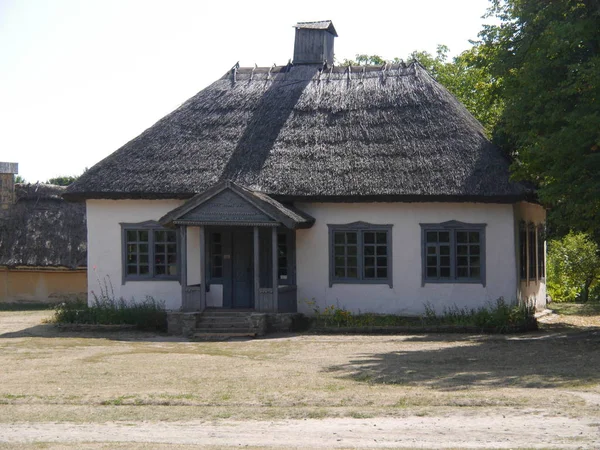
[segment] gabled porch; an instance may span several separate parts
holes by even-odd
[[[276,313],[296,311],[296,296],[295,229],[311,227],[315,219],[290,206],[281,204],[265,194],[252,191],[227,180],[196,196],[163,217],[159,222],[164,226],[178,227],[181,251],[180,278],[182,289],[182,311],[193,312],[203,311],[207,308],[240,309],[251,311]]]

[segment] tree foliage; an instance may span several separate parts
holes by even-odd
[[[355,58],[354,60],[350,59],[344,59],[342,65],[345,66],[370,65],[382,65],[388,62],[378,55],[356,54]],[[397,57],[393,62],[398,62],[400,61]]]
[[[504,104],[503,112],[494,131],[494,141],[509,152],[514,159],[513,171],[517,179],[530,180],[538,186],[539,197],[544,204],[551,207],[549,218],[554,232],[564,236],[571,229],[589,232],[600,243],[600,0],[494,0],[489,14],[501,20],[498,25],[486,26],[480,35],[482,40],[477,47],[478,65],[488,71],[496,81],[494,93]]]
[[[67,186],[75,181],[80,177],[78,176],[60,176],[52,178],[51,178],[46,181],[46,184],[50,184],[62,186]]]
[[[26,182],[26,180],[20,175],[15,175],[14,179],[14,183],[25,184]]]
[[[598,245],[585,234],[572,232],[559,240],[550,241],[548,245],[548,264],[547,273],[548,281],[547,285],[549,293],[553,300],[560,301],[577,301],[586,302],[590,300],[600,300],[600,293],[598,289],[600,281],[600,259]]]
[[[491,75],[485,66],[476,64],[479,59],[479,49],[476,45],[450,60],[448,54],[450,50],[447,46],[439,45],[435,56],[423,51],[415,51],[409,56],[409,60],[417,61],[426,68],[431,75],[457,98],[485,128],[489,136],[497,123],[502,110],[502,100],[494,95],[496,88],[496,80]]]

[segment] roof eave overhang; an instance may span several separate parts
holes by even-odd
[[[535,193],[526,193],[528,194],[487,196],[475,195],[407,195],[389,194],[367,195],[312,195],[308,196],[296,195],[281,195],[271,194],[271,197],[281,202],[316,203],[397,203],[435,203],[439,202],[444,203],[486,203],[511,204],[523,201],[540,204],[539,199]]]
[[[540,204],[540,200],[535,192],[506,195],[439,195],[401,194],[355,195],[310,195],[268,194],[275,200],[286,203],[297,202],[309,203],[314,202],[349,203],[392,202],[407,202],[411,203],[420,202],[486,203],[515,203],[523,201]],[[61,195],[65,200],[75,202],[98,199],[99,200],[122,200],[126,199],[133,200],[139,199],[148,200],[161,200],[165,199],[188,200],[199,194],[189,193],[163,193],[141,192],[94,192],[72,193],[67,192]]]

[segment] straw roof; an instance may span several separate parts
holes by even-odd
[[[509,162],[500,150],[486,139],[483,128],[454,96],[432,78],[421,65],[415,63],[381,67],[326,67],[311,65],[264,68],[234,68],[134,139],[94,166],[68,187],[65,196],[70,199],[101,198],[188,198],[224,180],[231,180],[250,189],[270,195],[281,201],[462,201],[511,202],[530,197],[533,192],[525,186],[509,180]]]
[[[87,255],[87,238],[85,205],[80,203],[68,203],[62,197],[65,187],[41,184],[15,184],[16,201],[0,217],[0,266],[66,267],[70,268],[85,267]]]

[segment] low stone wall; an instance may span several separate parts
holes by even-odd
[[[268,333],[279,333],[286,332],[295,331],[294,327],[294,323],[296,322],[298,317],[302,316],[302,314],[294,313],[272,313],[270,314],[265,314],[266,318],[266,327]]]
[[[256,333],[257,336],[263,336],[268,333],[277,332],[284,332],[301,331],[307,329],[308,324],[308,320],[304,315],[297,313],[266,313],[252,312],[247,315],[248,329]],[[191,337],[194,333],[198,320],[202,313],[196,312],[167,312],[167,328],[169,334],[178,336]]]
[[[202,313],[194,312],[167,312],[167,330],[169,334],[178,336],[191,337],[196,327],[198,316]]]

